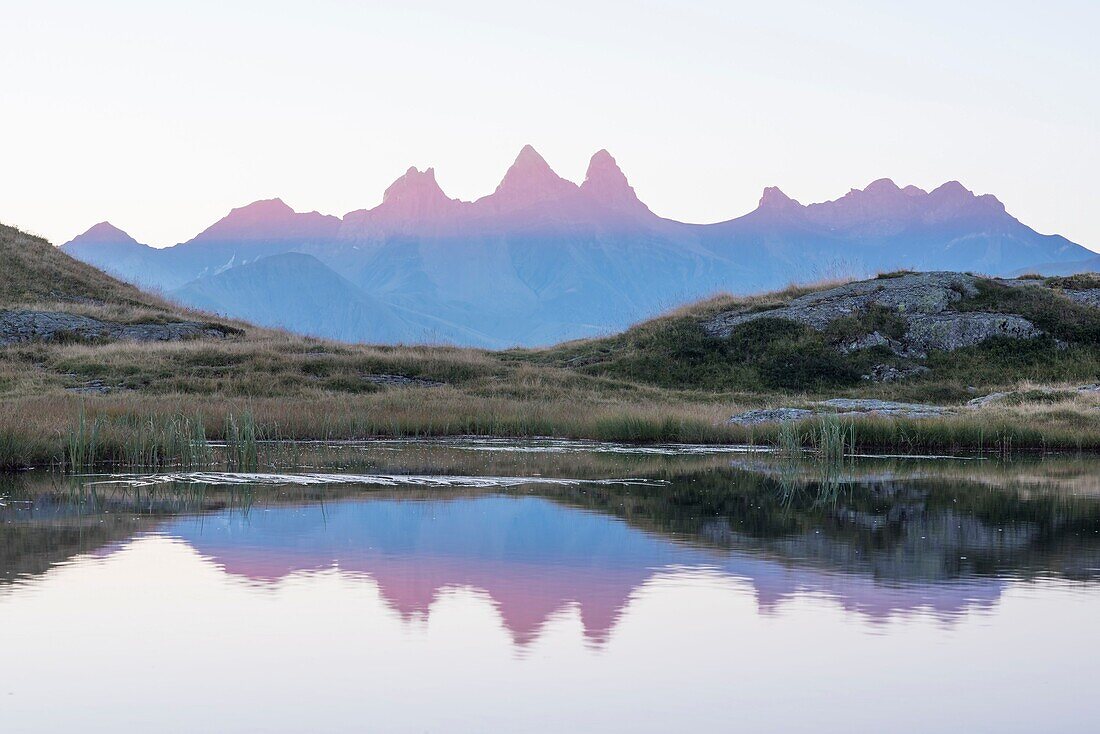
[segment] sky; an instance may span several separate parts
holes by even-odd
[[[524,143],[533,144],[562,176],[580,182],[592,152],[605,147],[615,156],[642,199],[659,215],[690,222],[722,221],[752,211],[764,186],[776,185],[803,203],[832,199],[882,176],[928,189],[954,179],[978,193],[993,193],[1022,221],[1043,233],[1057,233],[1100,251],[1100,208],[1094,184],[1100,165],[1100,3],[1094,0],[867,2],[601,1],[311,2],[2,0],[0,18],[0,220],[61,243],[106,219],[143,242],[161,247],[188,239],[238,205],[278,196],[297,210],[337,214],[378,204],[386,187],[411,165],[435,167],[440,186],[451,196],[471,200],[491,192]]]

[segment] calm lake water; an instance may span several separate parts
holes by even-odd
[[[0,479],[0,724],[2,732],[605,732],[732,731],[761,732],[1096,732],[1100,720],[1100,460],[1076,457],[1013,460],[862,457],[829,474],[814,465],[748,449],[471,440],[279,447],[280,455],[297,469],[265,474],[129,474],[68,477],[42,472]]]

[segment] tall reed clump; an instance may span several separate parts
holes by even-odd
[[[801,455],[803,448],[803,443],[802,438],[795,423],[791,421],[783,421],[779,426],[776,438],[777,448],[780,455],[786,458],[793,458]]]
[[[814,458],[819,477],[822,497],[838,490],[843,473],[845,458],[854,453],[856,444],[854,422],[845,426],[836,415],[823,415],[814,429],[812,435],[815,451]]]
[[[100,417],[90,418],[82,402],[76,422],[69,430],[66,451],[66,466],[69,471],[82,471],[95,465],[100,458],[102,448],[99,440],[101,424]]]
[[[800,464],[803,451],[802,437],[796,424],[791,421],[784,421],[779,424],[776,435],[776,447],[779,458],[778,471],[778,479],[780,487],[780,500],[784,506],[788,506],[794,499],[800,484]]]
[[[258,455],[259,433],[255,419],[250,410],[238,415],[227,413],[224,432],[226,460],[227,469],[245,472],[255,472],[258,468],[259,462]]]
[[[156,468],[173,466],[188,470],[202,469],[213,465],[213,451],[207,440],[205,428],[201,415],[190,417],[181,414],[161,419],[151,417],[132,421],[125,432],[121,449],[123,462],[132,468]]]
[[[38,463],[46,463],[57,460],[60,456],[64,461],[63,446],[57,446],[55,442],[48,439],[32,436],[28,437],[17,429],[0,427],[0,472],[17,470],[33,466]]]

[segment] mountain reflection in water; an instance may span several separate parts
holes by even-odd
[[[262,645],[318,645],[325,630],[297,624],[327,614],[341,634],[382,635],[383,621],[362,607],[369,597],[404,631],[391,654],[414,656],[413,639],[439,654],[466,639],[472,676],[489,647],[486,624],[500,628],[517,660],[565,654],[563,630],[574,624],[588,651],[620,660],[625,646],[689,666],[707,656],[700,644],[735,654],[750,627],[780,646],[801,644],[806,656],[833,645],[813,637],[843,618],[856,630],[890,638],[912,656],[902,664],[919,668],[946,654],[946,635],[955,635],[959,651],[984,644],[973,623],[998,631],[1004,613],[1014,621],[1013,638],[1078,633],[1083,612],[1100,604],[1100,500],[1091,488],[1092,460],[1005,465],[865,465],[829,491],[802,477],[793,482],[750,460],[717,454],[686,459],[616,457],[556,466],[559,476],[644,478],[648,481],[551,483],[490,488],[375,487],[355,484],[231,486],[214,484],[134,482],[31,474],[7,481],[0,490],[0,624],[20,625],[20,612],[56,595],[60,599],[25,620],[75,611],[78,647],[99,632],[76,621],[91,606],[124,627],[128,621],[169,644],[197,644],[202,632],[159,627],[133,610],[162,597],[182,620],[207,620],[213,630],[244,604],[239,594],[260,595],[263,622],[223,622],[246,637],[272,626],[286,642],[262,632]],[[411,473],[460,475],[479,460],[485,479],[545,473],[555,466],[481,455],[475,459],[451,453],[369,460],[371,471],[394,471],[402,461]],[[675,620],[638,637],[638,625],[658,608],[677,609]],[[781,626],[761,628],[714,594],[750,601],[756,619]],[[670,722],[623,713],[630,729],[655,729]],[[1011,601],[1047,610],[1020,618],[1001,609]],[[553,730],[549,720],[514,719],[518,730]],[[1071,732],[1090,705],[1082,700],[1060,728]],[[442,730],[483,730],[497,720],[472,720]],[[1033,684],[1025,665],[1006,686]],[[714,724],[722,719],[699,712],[695,723]],[[355,608],[365,628],[341,618]],[[294,730],[271,720],[257,730]],[[793,649],[774,654],[796,666]],[[1002,675],[974,663],[976,675]],[[848,654],[869,654],[851,640]],[[267,674],[241,660],[244,672]],[[769,666],[756,650],[752,664]],[[960,674],[972,663],[953,660]],[[153,600],[136,601],[148,589]]]

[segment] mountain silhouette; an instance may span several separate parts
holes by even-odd
[[[349,341],[401,341],[411,343],[429,339],[476,346],[538,345],[617,330],[669,308],[719,292],[752,292],[829,277],[866,275],[893,269],[953,270],[1005,275],[1034,268],[1074,269],[1096,254],[1058,235],[1041,235],[1011,216],[993,195],[976,195],[954,180],[929,191],[880,179],[831,201],[803,205],[775,187],[766,188],[755,211],[708,226],[660,218],[641,202],[614,158],[605,149],[594,154],[580,186],[559,176],[532,146],[524,146],[493,192],[470,203],[451,198],[437,184],[434,169],[409,169],[389,186],[379,206],[350,212],[342,217],[297,212],[279,199],[259,201],[234,210],[189,241],[162,250],[141,245],[111,224],[101,223],[63,246],[64,251],[126,280],[172,294],[181,302],[234,316],[256,319],[257,303],[305,298],[325,318],[279,313],[279,322],[288,329]],[[291,269],[252,268],[233,274],[235,288],[224,288],[227,272],[285,252],[311,256],[312,281],[297,281]],[[416,317],[396,331],[370,321],[387,322],[386,309],[429,316],[435,325],[428,328]],[[341,288],[327,289],[319,284],[341,278]]]

